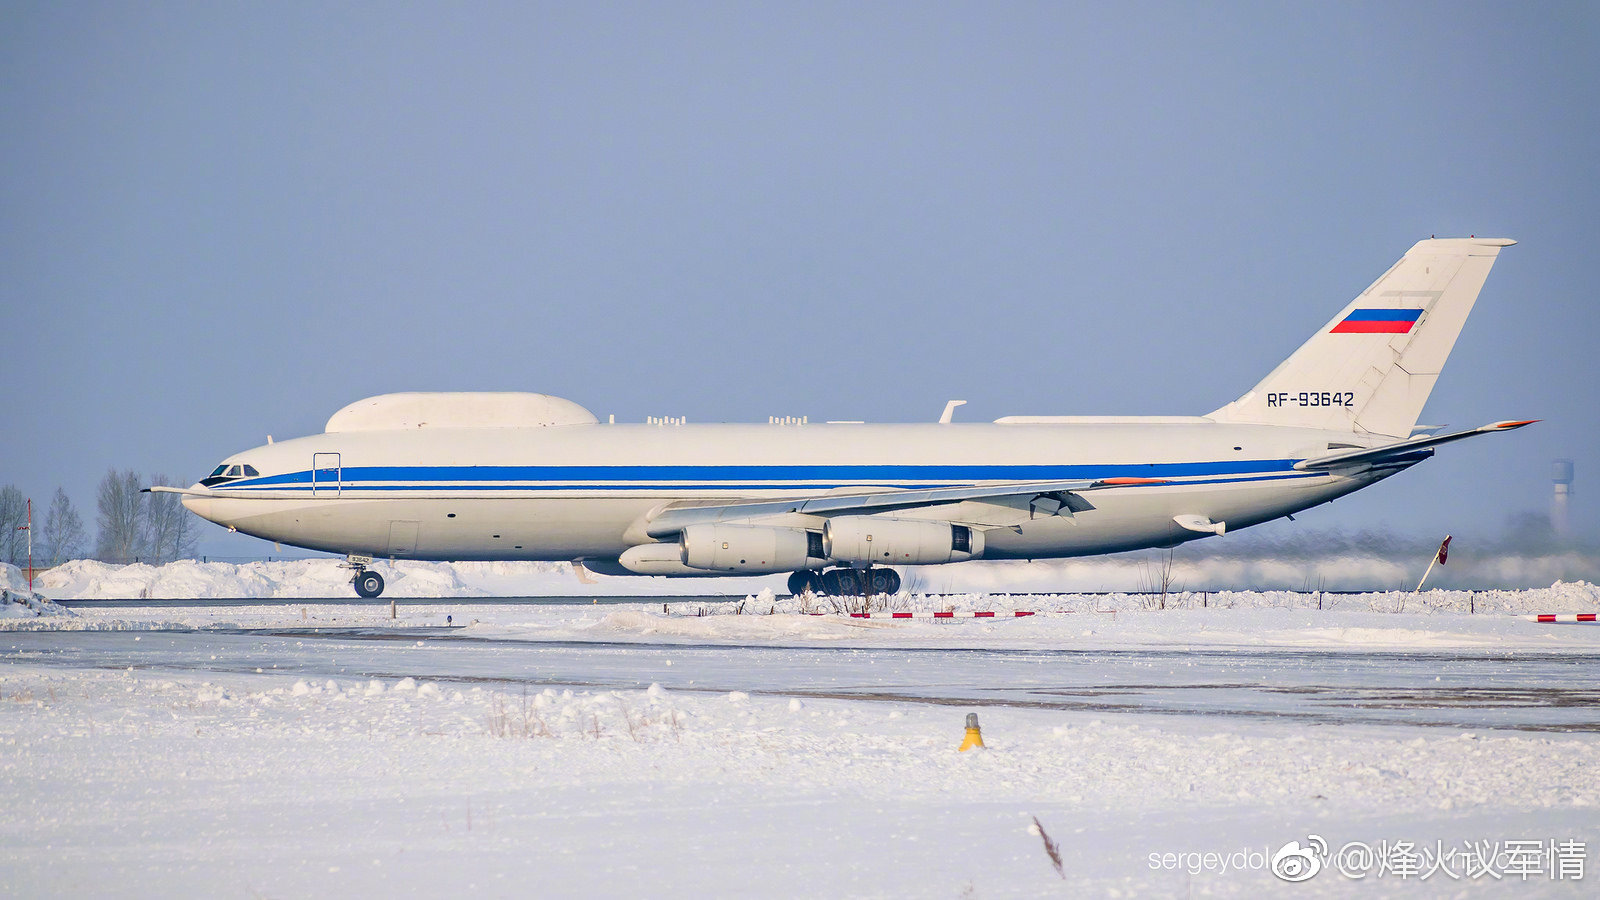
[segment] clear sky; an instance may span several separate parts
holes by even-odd
[[[1535,427],[1452,446],[1415,470],[1281,527],[1388,527],[1408,533],[1498,532],[1515,512],[1547,510],[1553,457],[1576,460],[1575,520],[1585,532],[1600,532],[1600,317],[1596,301],[1600,239],[1600,5],[1592,3],[1085,4],[1047,3],[3,3],[0,12],[0,332],[11,411],[0,434],[0,478],[41,500],[64,485],[92,527],[94,485],[111,465],[195,481],[223,456],[279,437],[318,432],[332,411],[363,396],[399,390],[531,390],[562,395],[619,420],[762,421],[769,415],[928,422],[954,397],[963,421],[1017,414],[1202,414],[1243,393],[1420,238],[1472,234],[1510,237],[1423,419],[1465,428],[1501,418],[1546,418]],[[209,552],[271,552],[205,524]]]

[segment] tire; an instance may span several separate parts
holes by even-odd
[[[820,589],[818,584],[817,573],[807,570],[793,572],[788,579],[788,589],[790,594],[797,596],[802,594],[809,590],[813,593],[820,593]]]
[[[361,597],[370,599],[378,597],[384,589],[384,580],[379,573],[367,569],[357,574],[354,582],[356,593]]]
[[[861,572],[853,569],[838,569],[825,574],[825,578],[831,574],[834,585],[829,588],[828,593],[840,596],[861,596],[864,592],[864,584]]]
[[[883,568],[873,568],[870,573],[873,594],[897,594],[900,588],[901,580],[897,572],[891,569]]]
[[[816,581],[818,593],[827,596],[840,596],[840,587],[838,577],[838,570],[830,570],[818,574]]]

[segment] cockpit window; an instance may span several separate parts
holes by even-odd
[[[258,477],[260,473],[254,466],[247,464],[233,464],[223,463],[215,468],[210,475],[200,482],[204,487],[214,487],[244,477]]]

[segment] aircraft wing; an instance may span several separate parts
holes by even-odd
[[[1380,465],[1386,462],[1402,460],[1421,451],[1431,451],[1432,447],[1478,435],[1513,430],[1540,420],[1497,421],[1476,429],[1435,436],[1424,436],[1378,447],[1345,451],[1307,459],[1294,464],[1296,470],[1324,470],[1364,465]]]
[[[1085,499],[1075,496],[1080,492],[1109,488],[1167,483],[1164,479],[1136,478],[1112,478],[1099,480],[1012,482],[934,488],[900,489],[844,494],[829,494],[778,500],[739,501],[717,505],[668,508],[657,514],[646,526],[646,533],[655,538],[667,538],[692,525],[746,520],[792,513],[826,515],[848,512],[877,512],[988,498],[1032,495],[1053,500],[1070,514],[1094,508]]]

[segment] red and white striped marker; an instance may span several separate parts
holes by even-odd
[[[1038,615],[1038,613],[1030,611],[998,612],[992,611],[979,611],[975,612],[893,612],[871,613],[847,613],[848,617],[872,619],[944,619],[967,618],[1017,618]],[[809,615],[820,616],[831,614],[817,612]]]
[[[1571,624],[1584,623],[1597,623],[1597,614],[1593,613],[1586,614],[1540,614],[1524,616],[1529,621],[1544,623]]]

